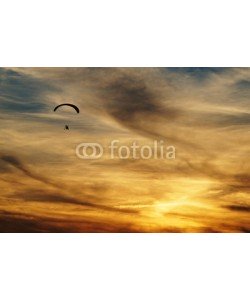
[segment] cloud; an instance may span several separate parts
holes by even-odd
[[[11,194],[10,199],[20,199],[26,201],[46,203],[65,204],[71,204],[91,209],[108,211],[111,212],[115,212],[133,214],[137,213],[137,209],[127,209],[123,208],[121,209],[111,206],[104,205],[95,203],[82,199],[82,194],[78,197],[71,196],[64,194],[63,195],[63,191],[58,192],[41,190],[28,189],[29,190],[22,191],[17,193]],[[91,199],[91,196],[88,197]]]
[[[209,68],[203,67],[173,67],[171,68],[164,68],[165,70],[166,71],[170,73],[174,73],[173,72],[184,76],[188,76],[197,80],[200,82],[208,79],[211,78],[212,75],[216,74],[220,75],[220,74],[228,71],[229,69],[230,68],[214,67]]]
[[[20,213],[8,212],[4,211],[0,211],[0,231],[3,232],[26,233],[27,232],[31,233],[44,232],[57,233],[82,232],[89,232],[87,233],[96,232],[137,232],[140,230],[138,228],[129,222],[119,222],[119,220],[113,220],[113,222],[104,221],[85,217],[73,216],[63,217],[65,218],[59,217],[55,214],[55,216],[48,216]]]
[[[46,103],[45,99],[47,94],[58,91],[58,88],[53,87],[49,82],[21,73],[21,72],[0,68],[0,109],[5,112],[28,113],[44,111],[46,107]]]
[[[225,205],[224,207],[232,211],[243,212],[250,212],[250,206],[246,205],[237,205],[231,204],[233,205]]]
[[[27,201],[39,202],[46,203],[46,202],[53,203],[64,203],[77,205],[94,209],[109,211],[113,212],[130,213],[137,213],[136,209],[121,209],[111,206],[104,205],[91,202],[85,200],[78,197],[71,196],[64,194],[60,184],[56,184],[47,178],[39,175],[28,169],[20,160],[15,157],[11,156],[2,156],[1,159],[6,162],[10,164],[23,172],[27,176],[32,179],[36,180],[47,185],[51,186],[60,190],[60,191],[55,192],[43,190],[35,190],[31,189],[27,190],[22,190],[21,192],[17,192],[8,197],[11,198],[18,198]],[[96,198],[97,201],[99,197],[94,197],[88,194],[89,187],[87,191],[86,189],[85,197],[88,197],[92,200]],[[64,193],[67,193],[67,187],[64,188]],[[97,185],[94,190],[100,189]],[[103,191],[103,186],[100,190]]]
[[[58,185],[56,185],[51,181],[46,178],[35,173],[29,169],[17,158],[13,156],[5,155],[4,155],[0,157],[1,160],[13,166],[21,171],[27,176],[35,180],[37,180],[45,184],[46,184],[58,187]]]

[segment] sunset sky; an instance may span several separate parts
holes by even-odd
[[[250,232],[250,165],[249,161],[250,147],[250,68],[0,68],[0,232]],[[140,145],[153,146],[154,141],[161,141],[167,146],[174,146],[176,150],[175,159],[132,159],[112,158],[107,154],[111,140],[119,140],[119,145],[131,145],[135,140]],[[104,146],[104,156],[95,160],[88,160],[77,157],[75,148],[81,143],[98,143]],[[62,103],[72,103],[80,107],[79,115],[71,107],[62,107],[55,112],[54,107]],[[70,131],[64,130],[65,123],[69,125]]]

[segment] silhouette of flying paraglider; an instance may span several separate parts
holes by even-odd
[[[63,103],[65,104],[61,104],[57,106],[54,108],[54,112],[60,107],[65,106],[69,106],[73,108],[74,108],[74,109],[79,115],[80,110],[79,109],[76,105],[68,103]],[[64,130],[69,130],[69,126],[67,125],[66,124]]]

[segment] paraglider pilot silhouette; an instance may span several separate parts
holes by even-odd
[[[75,110],[78,114],[80,111],[78,107],[72,104],[68,103],[63,103],[65,104],[61,104],[59,105],[54,108],[54,112],[60,107],[65,106],[69,106],[75,109]],[[66,124],[64,130],[69,130],[69,126],[67,125]]]

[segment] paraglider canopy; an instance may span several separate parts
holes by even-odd
[[[63,103],[65,104],[61,104],[55,107],[54,110],[55,112],[59,107],[64,106],[69,106],[75,109],[78,114],[80,111],[78,107],[76,105],[68,103]]]

